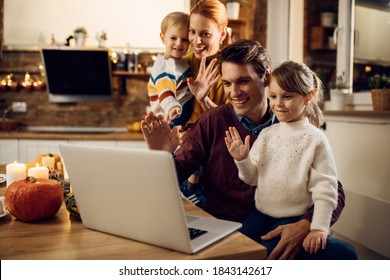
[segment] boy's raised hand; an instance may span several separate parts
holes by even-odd
[[[242,140],[240,135],[235,127],[228,127],[230,128],[226,131],[225,142],[227,146],[228,150],[231,155],[235,160],[240,161],[245,159],[248,157],[250,148],[250,137],[248,134],[245,138],[245,144]]]
[[[179,117],[181,114],[181,108],[179,107],[173,107],[168,113],[166,116],[166,120],[170,125],[174,119]]]

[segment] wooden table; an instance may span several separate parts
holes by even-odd
[[[86,228],[78,219],[70,218],[64,204],[56,215],[52,219],[29,223],[22,222],[10,215],[0,218],[0,260],[20,259],[59,260],[91,259],[109,259],[113,260],[128,259],[148,260],[165,259],[177,260],[183,259],[266,259],[266,249],[262,246],[237,231],[232,234],[195,254],[190,255],[119,237]],[[185,201],[184,206],[187,213],[198,215],[209,215],[194,205]],[[0,185],[0,195],[3,196],[6,190],[5,183]],[[0,165],[0,173],[4,174],[5,168]]]

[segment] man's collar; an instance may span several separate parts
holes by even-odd
[[[245,116],[241,116],[235,113],[236,116],[238,120],[252,135],[256,135],[260,133],[263,129],[273,124],[276,120],[275,115],[268,109],[266,113],[266,114],[263,118],[264,122],[262,124],[258,125],[257,125]]]

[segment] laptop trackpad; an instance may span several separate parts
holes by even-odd
[[[232,232],[232,228],[237,229],[241,227],[241,224],[224,220],[217,219],[212,217],[201,217],[186,215],[187,222],[187,226],[190,227],[216,233]]]
[[[193,222],[199,219],[199,217],[186,215],[185,218],[186,216],[186,223],[188,226],[188,224]]]

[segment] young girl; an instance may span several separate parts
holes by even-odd
[[[148,85],[148,91],[149,99],[152,111],[157,114],[163,114],[168,122],[173,126],[178,125],[185,125],[192,113],[192,95],[187,86],[186,80],[190,73],[190,67],[182,57],[187,53],[189,46],[188,34],[189,22],[189,16],[181,12],[173,12],[164,17],[161,23],[161,31],[160,36],[162,41],[165,46],[165,51],[164,55],[160,54],[157,57],[152,69]]]
[[[305,64],[289,61],[276,68],[271,75],[269,87],[269,103],[272,111],[280,122],[262,131],[250,150],[248,135],[243,142],[236,128],[230,127],[226,133],[225,142],[230,153],[234,159],[239,171],[239,177],[248,184],[257,186],[255,200],[257,208],[247,219],[243,224],[242,232],[266,247],[269,254],[280,240],[264,241],[259,240],[261,236],[280,225],[290,223],[297,220],[314,204],[314,213],[309,232],[303,243],[304,249],[311,254],[318,253],[321,248],[325,250],[332,212],[337,205],[337,177],[335,164],[331,148],[324,133],[318,128],[321,123],[322,115],[318,102],[322,96],[322,88],[320,79]]]

